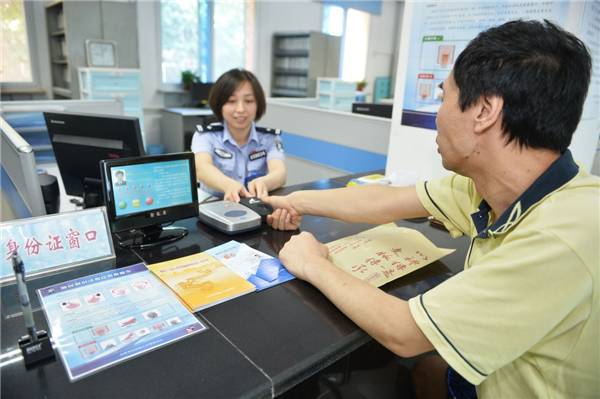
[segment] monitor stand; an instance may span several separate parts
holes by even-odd
[[[123,248],[141,249],[148,248],[179,240],[188,234],[188,229],[184,227],[169,226],[165,227],[156,225],[143,228],[137,229],[127,233],[118,241],[118,245]]]
[[[88,178],[84,178],[82,184],[83,182],[83,198],[84,208],[91,208],[103,206],[105,205],[103,192],[103,188],[101,180],[97,179]]]

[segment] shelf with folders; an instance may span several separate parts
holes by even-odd
[[[310,65],[308,57],[304,57],[278,56],[276,55],[274,65],[276,69],[281,71],[300,72],[308,73],[308,70]]]
[[[306,34],[302,34],[298,36],[279,37],[276,42],[275,51],[280,53],[291,52],[303,52],[308,53],[310,50],[310,36]]]
[[[308,86],[308,78],[301,76],[289,76],[284,75],[280,76],[275,76],[275,87],[279,89],[287,89],[301,91],[305,91]]]
[[[52,81],[52,93],[59,98],[72,98],[71,85],[69,53],[67,43],[67,37],[65,25],[64,5],[62,1],[56,1],[45,5],[46,13],[46,20],[49,44],[50,65]]]
[[[339,62],[341,43],[341,38],[324,34],[320,32],[282,32],[273,34],[273,42],[271,84],[271,94],[276,97],[311,97],[315,96],[316,78],[323,76],[337,76],[339,69]]]

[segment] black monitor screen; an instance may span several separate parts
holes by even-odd
[[[191,217],[198,216],[198,201],[194,157],[193,152],[141,157],[118,160],[108,160],[101,162],[104,190],[112,232],[117,232],[154,226]]]
[[[56,159],[67,194],[74,196],[84,197],[86,207],[102,205],[103,194],[100,167],[100,160],[135,157],[145,155],[141,132],[138,118],[133,117],[107,116],[60,112],[44,112],[44,116]]]
[[[191,98],[191,102],[193,106],[202,107],[207,104],[210,91],[212,89],[213,83],[192,83],[190,87]]]

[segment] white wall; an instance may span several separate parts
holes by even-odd
[[[323,3],[308,0],[302,1],[266,1],[258,0],[257,7],[255,73],[261,82],[266,93],[270,93],[271,77],[272,39],[273,34],[277,32],[304,31],[322,31]],[[395,67],[397,56],[397,38],[399,34],[399,24],[403,3],[395,1],[383,1],[381,15],[371,15],[368,56],[366,71],[366,79],[369,84],[365,91],[373,97],[374,84],[375,78],[390,76],[395,73]]]
[[[366,80],[368,84],[365,90],[368,100],[372,102],[375,85],[375,79],[379,77],[390,77],[395,70],[394,68],[397,55],[397,43],[396,38],[399,32],[398,13],[398,9],[403,7],[402,3],[397,2],[383,1],[380,15],[371,15],[368,49],[368,55],[366,69]]]
[[[295,1],[279,0],[258,0],[256,11],[256,26],[254,72],[262,83],[266,93],[270,93],[271,77],[272,37],[274,32],[297,31],[322,31],[323,3],[310,0]],[[160,109],[166,107],[186,103],[187,95],[169,94],[158,92],[159,69],[159,57],[157,19],[157,1],[139,0],[137,4],[137,30],[140,68],[142,73],[142,87],[146,141],[149,144],[160,143]],[[374,78],[389,75],[395,71],[395,59],[397,55],[398,19],[404,4],[393,1],[383,1],[381,15],[372,15],[370,31],[369,50],[369,58],[367,64],[367,92],[372,94],[374,87]],[[36,30],[36,43],[41,73],[42,86],[47,90],[47,95],[38,96],[34,99],[51,99],[51,84],[47,37],[45,21],[45,2],[33,1]]]
[[[313,31],[321,31],[322,27],[323,8],[323,4],[309,0],[301,1],[266,1],[258,0],[257,5],[256,18],[255,66],[254,72],[261,83],[266,94],[271,93],[271,79],[272,37],[274,32]]]
[[[413,3],[404,3],[403,18],[401,25],[401,32],[398,50],[399,54],[394,92],[399,94],[394,101],[388,156],[386,168],[386,175],[398,170],[417,171],[420,175],[420,179],[427,180],[445,176],[450,173],[442,167],[435,140],[438,131],[401,125],[401,121],[405,80],[403,74],[406,70],[408,62],[408,51],[400,52],[401,48],[408,49],[410,37],[411,23],[419,23],[411,19]]]
[[[160,131],[160,109],[165,106],[165,94],[158,92],[159,70],[160,66],[159,59],[158,36],[157,21],[158,17],[156,1],[137,1],[138,22],[139,21],[137,28],[139,48],[139,59],[141,72],[142,86],[142,93],[144,113],[144,125],[146,141],[147,144],[161,144]]]

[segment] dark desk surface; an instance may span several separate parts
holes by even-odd
[[[1,321],[1,397],[43,397],[88,398],[101,397],[154,398],[187,397],[228,398],[237,397],[260,398],[278,395],[369,341],[370,337],[345,316],[322,294],[307,282],[292,280],[276,287],[243,296],[197,313],[200,320],[209,326],[208,330],[105,370],[74,383],[69,382],[60,360],[29,371],[25,370],[16,342],[25,331],[22,316]],[[265,226],[258,230],[233,236],[222,234],[192,218],[175,223],[189,228],[190,234],[182,240],[156,249],[132,251],[117,249],[117,268],[141,262],[155,263],[196,253],[231,240],[245,243],[258,250],[276,256],[283,245],[295,232],[276,231]],[[427,219],[397,222],[401,226],[421,231],[437,246],[459,250],[436,262],[382,287],[388,293],[406,299],[422,292],[447,275],[461,270],[469,243],[467,239],[453,240],[448,233],[430,227]],[[366,224],[351,224],[325,218],[305,216],[300,230],[312,232],[320,242],[328,242],[374,227]],[[342,187],[343,181],[322,181],[278,190],[279,195],[303,189],[322,189]],[[38,310],[35,314],[36,327],[48,330],[43,313]]]

